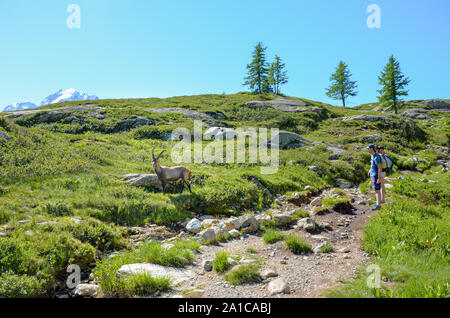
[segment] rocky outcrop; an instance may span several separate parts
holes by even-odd
[[[295,133],[286,131],[279,131],[279,133],[274,136],[263,143],[263,145],[267,146],[269,148],[275,143],[276,139],[277,138],[278,138],[278,142],[280,150],[281,149],[286,149],[299,148],[310,144],[314,142],[305,138]]]
[[[116,124],[114,128],[114,132],[118,132],[125,131],[136,128],[141,126],[150,125],[155,125],[155,122],[151,119],[143,117],[138,117],[134,118],[126,119]]]
[[[294,100],[286,98],[280,97],[273,100],[261,101],[253,101],[247,102],[244,106],[249,108],[256,109],[262,109],[273,108],[280,111],[285,112],[301,112],[312,111],[319,112],[323,110],[318,107],[312,107],[316,109],[304,107],[304,106],[310,106],[310,103],[300,100]],[[302,105],[303,107],[298,107]]]
[[[425,100],[417,102],[411,102],[409,103],[410,105],[425,106],[431,109],[445,109],[450,110],[450,102],[449,100],[441,99],[427,99],[429,100]]]
[[[128,174],[123,177],[124,181],[129,184],[135,186],[155,187],[162,188],[161,184],[156,174]]]

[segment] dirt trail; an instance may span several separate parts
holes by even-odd
[[[319,233],[310,233],[300,229],[284,228],[283,233],[294,233],[302,238],[314,248],[322,242],[326,241],[334,247],[334,253],[310,253],[306,255],[295,255],[285,247],[285,243],[281,241],[271,245],[264,242],[260,234],[252,235],[242,239],[234,239],[227,242],[214,245],[204,245],[196,256],[194,264],[186,268],[199,274],[194,279],[174,288],[171,292],[160,295],[160,297],[177,297],[184,291],[191,289],[200,289],[199,297],[217,297],[221,298],[232,297],[240,298],[255,297],[259,298],[270,297],[320,297],[321,292],[340,283],[340,280],[354,277],[361,264],[366,263],[370,260],[369,256],[363,252],[361,243],[362,231],[369,217],[375,214],[366,203],[370,198],[362,193],[356,188],[345,190],[348,197],[352,199],[353,211],[334,212],[323,215],[316,215],[311,218],[320,223],[327,222],[332,227]],[[257,258],[263,260],[260,272],[270,268],[278,273],[278,277],[268,278],[258,283],[248,284],[237,286],[229,286],[222,276],[213,271],[209,272],[204,271],[202,265],[203,260],[211,260],[215,259],[215,253],[224,250],[247,259]],[[268,290],[268,282],[278,278],[283,278],[289,285],[290,293],[271,296]],[[300,207],[296,205],[289,204],[281,207],[282,212]],[[257,253],[248,253],[249,248],[256,249]],[[307,204],[300,208],[310,208]]]

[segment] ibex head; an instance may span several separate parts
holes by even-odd
[[[159,165],[159,161],[161,156],[164,152],[166,150],[164,150],[155,158],[154,154],[154,150],[152,147],[152,153],[153,163],[153,167],[157,167],[155,166]]]

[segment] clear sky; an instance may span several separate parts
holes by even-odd
[[[349,106],[376,101],[378,85],[377,77],[392,53],[399,59],[403,72],[411,79],[409,99],[450,98],[450,1],[446,0],[290,0],[167,0],[163,1],[143,0],[0,0],[0,109],[9,104],[28,101],[38,103],[48,95],[60,89],[76,88],[83,92],[105,98],[163,97],[213,93],[234,93],[246,90],[242,85],[254,45],[260,40],[268,47],[267,55],[270,60],[278,53],[286,64],[290,82],[281,89],[282,93],[335,104],[340,104],[326,97],[325,89],[329,84],[329,78],[340,60],[345,60],[359,85],[359,95],[349,100]],[[66,22],[69,15],[66,8],[71,4],[78,4],[81,10],[80,29],[69,29]],[[377,4],[381,10],[381,28],[368,28],[366,22],[369,14],[366,10],[369,4]]]

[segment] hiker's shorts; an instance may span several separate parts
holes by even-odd
[[[371,181],[373,189],[374,190],[380,190],[381,188],[381,184],[382,183],[378,184],[377,185],[378,175],[374,175],[376,176],[371,176]]]

